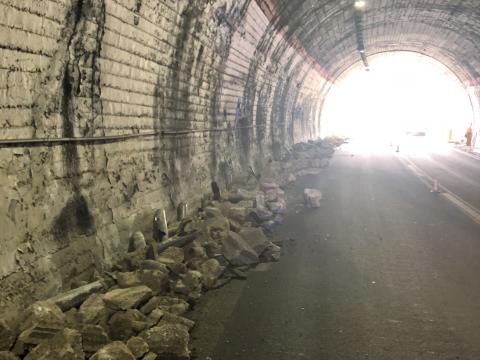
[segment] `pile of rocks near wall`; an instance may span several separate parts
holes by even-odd
[[[205,291],[221,287],[233,279],[246,279],[246,270],[260,262],[279,261],[282,243],[272,236],[273,227],[282,222],[288,208],[283,188],[295,181],[296,175],[302,175],[313,166],[324,167],[326,158],[332,156],[335,144],[327,140],[298,144],[288,150],[283,161],[271,163],[263,176],[252,171],[246,184],[224,194],[213,184],[213,193],[196,213],[169,227],[170,238],[165,236],[157,241],[146,241],[142,233],[137,232],[132,236],[129,253],[112,271],[97,275],[94,281],[45,301],[35,303],[25,310],[23,319],[15,330],[0,320],[0,360],[25,358],[29,360],[64,359],[89,359],[96,360],[119,359],[190,359],[190,331],[195,324],[185,316]],[[266,178],[267,173],[274,173],[279,185],[274,180]]]

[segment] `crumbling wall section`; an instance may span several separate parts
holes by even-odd
[[[0,0],[0,139],[35,139],[40,142],[25,141],[0,147],[0,226],[2,230],[0,237],[0,312],[12,314],[32,302],[91,278],[95,268],[108,268],[123,255],[132,231],[142,230],[149,236],[154,209],[165,208],[172,214],[179,203],[185,201],[194,205],[216,180],[225,188],[237,177],[246,175],[247,164],[257,170],[275,152],[275,144],[291,144],[295,138],[315,137],[313,109],[318,97],[314,88],[324,80],[276,28],[269,17],[255,1],[144,0],[46,0],[41,2],[22,0]],[[101,140],[106,136],[143,135],[148,136],[112,141]],[[294,136],[298,109],[303,109],[302,126]],[[88,142],[72,141],[49,143],[44,139],[94,139]]]

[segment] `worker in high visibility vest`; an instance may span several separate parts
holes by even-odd
[[[465,136],[467,140],[466,142],[466,146],[470,146],[472,145],[472,141],[473,133],[472,126],[470,125],[466,132]]]

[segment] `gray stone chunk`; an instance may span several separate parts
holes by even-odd
[[[108,335],[104,329],[99,325],[86,325],[81,329],[83,348],[84,352],[88,354],[92,354],[96,352],[104,346],[110,343],[110,339]]]
[[[136,360],[135,356],[132,353],[128,347],[124,343],[119,341],[115,341],[105,346],[92,356],[89,360]]]
[[[237,266],[251,265],[255,264],[259,262],[258,256],[255,250],[239,235],[233,232],[231,232],[222,242],[222,247],[223,253],[225,257],[232,265]]]
[[[253,248],[258,256],[259,256],[265,251],[268,246],[270,242],[266,237],[262,230],[259,228],[245,228],[240,231],[239,235]]]
[[[206,289],[210,289],[214,288],[216,284],[218,279],[223,273],[225,269],[216,259],[209,259],[200,265],[200,269],[199,269],[202,274],[202,279],[203,285]]]
[[[164,313],[161,319],[160,325],[161,324],[165,322],[165,323],[178,324],[182,325],[186,327],[190,330],[195,326],[195,322],[191,320],[181,316],[176,315],[169,313]]]
[[[82,348],[82,336],[77,330],[65,329],[58,333],[51,339],[43,342],[31,351],[24,359],[27,360],[50,360],[54,359],[65,360],[82,360],[86,358]]]
[[[101,295],[93,294],[81,305],[79,310],[78,315],[82,322],[86,324],[100,325],[104,326],[108,320],[111,312],[107,307]]]
[[[138,359],[142,357],[144,355],[149,351],[149,347],[145,340],[139,337],[131,337],[127,342],[127,346],[135,357]]]
[[[64,325],[66,321],[66,317],[59,307],[53,303],[47,302],[41,301],[43,302],[37,302],[28,307],[25,313],[24,319],[20,326],[21,331],[31,328],[33,326],[44,326],[51,325],[56,327]]]
[[[64,293],[58,295],[48,300],[48,302],[51,302],[57,305],[62,311],[66,311],[70,309],[79,305],[88,298],[91,294],[99,292],[103,290],[105,285],[102,281],[97,281],[77,288]]]
[[[159,357],[158,356],[156,353],[150,352],[148,353],[144,356],[142,360],[155,360]]]
[[[165,293],[168,287],[169,279],[168,275],[158,270],[140,270],[137,275],[143,285],[147,286],[149,288],[156,294]]]
[[[177,360],[185,360],[190,359],[190,352],[188,348],[189,338],[188,328],[183,325],[168,323],[164,323],[160,325],[148,330],[142,334],[142,336],[148,344],[150,349],[161,356]]]
[[[4,351],[9,350],[12,346],[15,340],[15,335],[14,331],[10,328],[4,320],[0,320],[0,351]]]
[[[153,294],[152,290],[146,286],[139,286],[123,289],[118,289],[112,290],[104,295],[103,294],[103,299],[109,308],[116,310],[126,310],[137,307],[143,304],[151,298]]]
[[[19,357],[18,357],[11,352],[7,351],[0,351],[0,360],[19,360]]]
[[[194,299],[198,299],[201,295],[202,285],[202,274],[197,271],[188,271],[182,278],[175,283],[174,291],[181,294],[186,295],[190,298]]]
[[[113,340],[126,340],[133,336],[137,335],[139,333],[143,330],[147,328],[147,318],[139,311],[135,309],[131,309],[125,312],[119,312],[113,315],[109,321],[110,331],[110,335]]]
[[[26,350],[54,337],[58,332],[62,330],[67,322],[67,318],[56,305],[48,302],[38,302],[33,304],[26,310],[26,314],[24,320],[20,326],[21,333],[18,338],[12,351],[17,355],[21,355],[24,354]]]
[[[126,288],[143,285],[142,284],[137,273],[135,272],[119,272],[115,274],[116,276],[118,285],[122,288]]]
[[[319,190],[313,189],[308,189],[308,188],[304,190],[304,198],[305,206],[308,208],[316,208],[320,207],[320,202],[322,198],[322,194]]]

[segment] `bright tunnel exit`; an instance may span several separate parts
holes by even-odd
[[[473,108],[467,90],[447,67],[432,58],[417,53],[407,52],[388,52],[369,57],[370,71],[366,71],[363,66],[356,65],[342,75],[332,87],[327,97],[322,114],[322,136],[338,135],[374,144],[395,144],[417,142],[428,143],[430,148],[433,143],[438,148],[449,142],[462,142],[467,128],[474,122]]]

